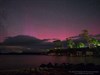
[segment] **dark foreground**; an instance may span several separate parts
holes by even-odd
[[[34,68],[26,68],[22,69],[10,70],[0,70],[0,75],[100,75],[100,65],[96,65],[91,63],[85,64],[82,63],[78,64],[68,64],[64,63],[60,64],[57,63],[53,64],[51,63],[47,63],[49,64],[42,64],[38,67]]]

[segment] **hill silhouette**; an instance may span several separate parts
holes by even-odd
[[[35,45],[43,43],[44,41],[34,37],[25,35],[17,35],[19,36],[9,37],[8,38],[4,40],[3,44],[12,45]]]

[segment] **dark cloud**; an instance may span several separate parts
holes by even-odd
[[[17,35],[19,36],[9,37],[6,39],[4,41],[1,45],[5,45],[14,46],[21,46],[31,48],[31,51],[45,51],[45,49],[52,48],[53,46],[54,45],[50,42],[47,41],[50,39],[45,39],[41,40],[35,37],[33,37],[25,35]],[[23,50],[26,51],[28,50]]]
[[[7,44],[18,45],[32,45],[30,44],[35,45],[40,44],[44,42],[44,41],[37,38],[25,35],[17,35],[19,36],[9,37],[6,39],[5,39],[3,43]]]

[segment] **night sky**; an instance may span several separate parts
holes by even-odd
[[[0,36],[1,41],[3,36],[9,37],[8,36],[26,35],[33,36],[40,39],[50,39],[57,38],[61,40],[63,40],[67,37],[75,36],[79,34],[81,31],[81,30],[85,29],[89,30],[90,34],[99,34],[100,28],[100,0],[0,0],[0,9],[2,12],[3,8],[6,14],[4,14],[6,19],[1,20],[0,31],[1,37]]]

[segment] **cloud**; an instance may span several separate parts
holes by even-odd
[[[12,45],[32,45],[30,44],[35,45],[40,44],[44,42],[44,41],[37,38],[25,35],[17,35],[19,36],[9,37],[6,39],[5,39],[3,43],[5,44]]]
[[[45,39],[41,40],[37,38],[31,36],[23,35],[17,35],[19,36],[9,37],[8,38],[4,40],[3,45],[16,46],[22,46],[30,48],[32,48],[31,52],[32,51],[42,51],[49,48],[52,48],[53,46],[52,42],[48,42],[49,39]],[[27,51],[27,50],[26,49],[26,51]]]

